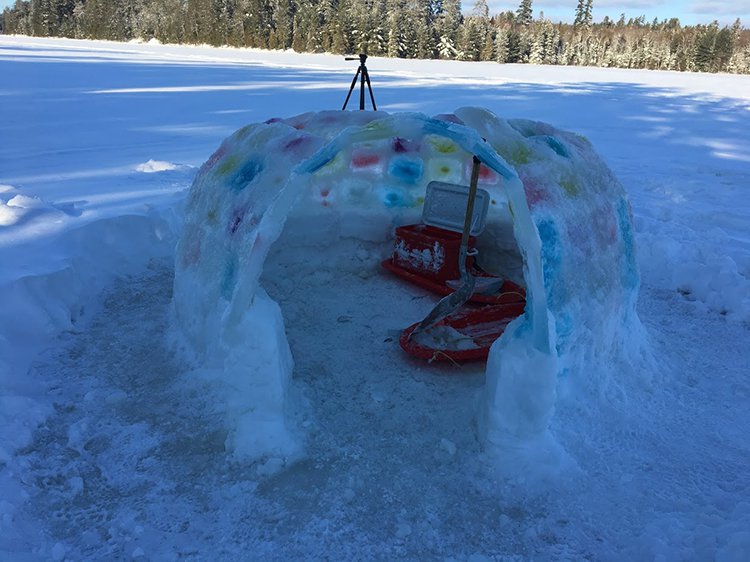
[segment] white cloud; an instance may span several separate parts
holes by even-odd
[[[600,21],[605,15],[616,19],[620,13],[625,13],[627,17],[644,14],[648,22],[654,18],[665,19],[676,17],[685,25],[694,25],[698,23],[708,23],[713,20],[717,20],[723,25],[730,25],[739,16],[746,25],[750,20],[750,0],[603,0],[594,0],[594,21]],[[562,20],[572,23],[577,0],[534,0],[533,4],[534,16],[538,18],[541,12],[554,21]],[[487,0],[492,14],[508,11],[516,12],[520,0]],[[468,11],[476,0],[462,0],[464,10]]]
[[[594,3],[594,9],[599,8],[615,8],[628,10],[630,9],[651,8],[665,4],[664,0],[596,0]]]
[[[689,9],[690,13],[705,14],[737,16],[750,13],[750,0],[744,0],[740,1],[700,1],[692,3]]]

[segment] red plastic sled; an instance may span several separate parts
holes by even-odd
[[[400,277],[427,290],[443,296],[450,294],[460,285],[460,280],[456,280],[457,286],[452,287],[446,282],[428,278],[412,271],[400,267],[394,263],[392,257],[381,262],[383,267]],[[525,302],[525,289],[511,281],[505,279],[499,291],[490,295],[476,292],[471,297],[470,302],[495,305],[502,304],[521,303]],[[473,274],[479,279],[499,279],[501,278],[474,269]]]
[[[443,347],[432,347],[416,341],[420,337],[409,338],[419,323],[414,324],[403,331],[399,341],[403,350],[409,354],[430,361],[448,361],[461,362],[486,360],[492,343],[502,334],[510,321],[524,313],[525,302],[517,303],[488,306],[477,308],[463,308],[438,323],[434,328],[445,326],[451,328],[467,338],[473,347],[469,349],[450,349]]]

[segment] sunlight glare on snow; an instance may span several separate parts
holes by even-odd
[[[140,172],[147,173],[155,173],[177,169],[179,166],[171,162],[159,161],[151,159],[146,162],[135,166],[135,170]]]

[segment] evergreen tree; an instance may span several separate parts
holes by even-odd
[[[336,9],[334,18],[330,25],[331,41],[331,48],[333,52],[343,54],[351,53],[354,51],[353,42],[353,25],[349,0],[339,0]]]
[[[585,14],[585,0],[578,0],[575,13],[574,26],[578,27],[579,26],[583,25]]]
[[[586,0],[584,11],[584,25],[591,26],[593,22],[593,0]]]
[[[28,25],[29,19],[29,2],[21,0],[16,0],[13,7],[6,8],[3,12],[3,33],[31,35],[34,34]]]
[[[435,57],[547,64],[578,64],[691,71],[750,73],[750,34],[737,19],[733,25],[721,28],[718,23],[683,27],[676,17],[646,24],[644,15],[626,22],[623,13],[615,24],[606,17],[599,26],[592,23],[593,0],[577,1],[575,24],[553,24],[542,17],[532,20],[531,0],[522,0],[516,12],[508,11],[489,18],[488,0],[479,0],[470,15],[462,17],[460,0],[17,0],[1,14],[0,29],[3,33],[125,40],[136,37],[174,43],[205,43],[280,49],[292,47],[299,51],[324,51],[427,58]]]
[[[459,32],[463,19],[460,0],[443,0],[437,11],[437,16],[435,22],[437,29],[438,41],[438,49],[440,58],[454,58],[458,52],[458,46]]]
[[[718,22],[714,21],[710,26],[703,26],[696,45],[695,62],[695,66],[697,70],[707,72],[712,70],[712,63],[714,55],[714,50],[718,33]]]
[[[315,23],[315,7],[310,1],[299,1],[295,3],[293,26],[293,32],[292,47],[295,52],[305,52],[310,41],[310,36],[314,33]]]
[[[403,58],[408,56],[408,43],[403,14],[405,13],[405,0],[389,0],[387,4],[388,18],[388,32],[387,55],[391,57]]]
[[[497,30],[494,37],[494,47],[495,61],[499,63],[506,63],[509,59],[509,32],[507,28],[503,27]]]
[[[465,20],[461,35],[460,46],[460,57],[464,60],[478,61],[482,59],[483,53],[487,54],[488,35],[490,31],[489,9],[486,0],[477,0],[471,13]],[[491,55],[492,47],[488,47]]]
[[[537,64],[537,65],[545,63],[545,42],[543,34],[537,32],[534,36],[531,46],[528,63],[533,64]]]
[[[187,22],[185,39],[188,43],[205,44],[210,42],[211,32],[211,26],[214,20],[213,7],[213,2],[210,0],[187,0],[186,7],[186,16]],[[86,7],[87,14],[92,0],[87,0]],[[97,2],[102,0],[93,0]]]
[[[506,62],[511,63],[515,63],[522,62],[523,55],[521,41],[521,35],[515,28],[511,28],[507,38],[507,57]]]
[[[716,38],[714,43],[713,56],[711,63],[711,72],[720,72],[726,69],[732,56],[733,48],[733,41],[732,32],[729,28],[725,27],[716,33]]]
[[[524,26],[528,26],[532,21],[532,0],[521,0],[520,4],[517,10],[516,19],[517,23]]]
[[[288,49],[292,47],[293,27],[293,8],[290,0],[272,0],[271,5],[271,12],[269,36],[269,48],[274,49]]]
[[[437,47],[439,39],[435,24],[437,13],[440,8],[439,4],[432,0],[419,0],[417,4],[416,15],[417,25],[416,29],[417,55],[420,58],[434,58],[437,54]]]
[[[574,27],[590,27],[593,22],[592,10],[593,0],[578,0],[575,14]]]
[[[732,56],[728,64],[728,71],[736,73],[750,73],[750,43],[747,44],[744,49],[740,48],[735,48]]]

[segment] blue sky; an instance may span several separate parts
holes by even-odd
[[[645,15],[649,23],[655,17],[660,19],[678,17],[683,24],[709,23],[715,19],[724,24],[731,24],[739,16],[746,27],[750,26],[750,0],[594,0],[594,21],[601,21],[605,15],[616,20],[622,12],[627,18]],[[547,1],[533,1],[534,17],[538,17],[540,12],[544,11],[545,17],[554,21],[572,21],[577,0],[545,0]],[[520,1],[487,0],[492,13],[509,10],[516,10]],[[464,11],[470,11],[474,0],[462,0]],[[0,0],[0,8],[13,4],[16,0]]]
[[[627,18],[645,15],[648,22],[652,21],[655,17],[660,19],[678,17],[683,24],[709,23],[715,19],[724,24],[732,24],[737,17],[741,18],[745,27],[750,26],[750,0],[594,0],[594,21],[600,21],[606,16],[617,20],[622,12]],[[578,0],[539,0],[532,3],[535,19],[542,10],[546,18],[555,21],[572,21]],[[516,10],[520,1],[509,1],[487,0],[491,13],[509,10]],[[465,9],[469,10],[474,0],[462,0]]]

